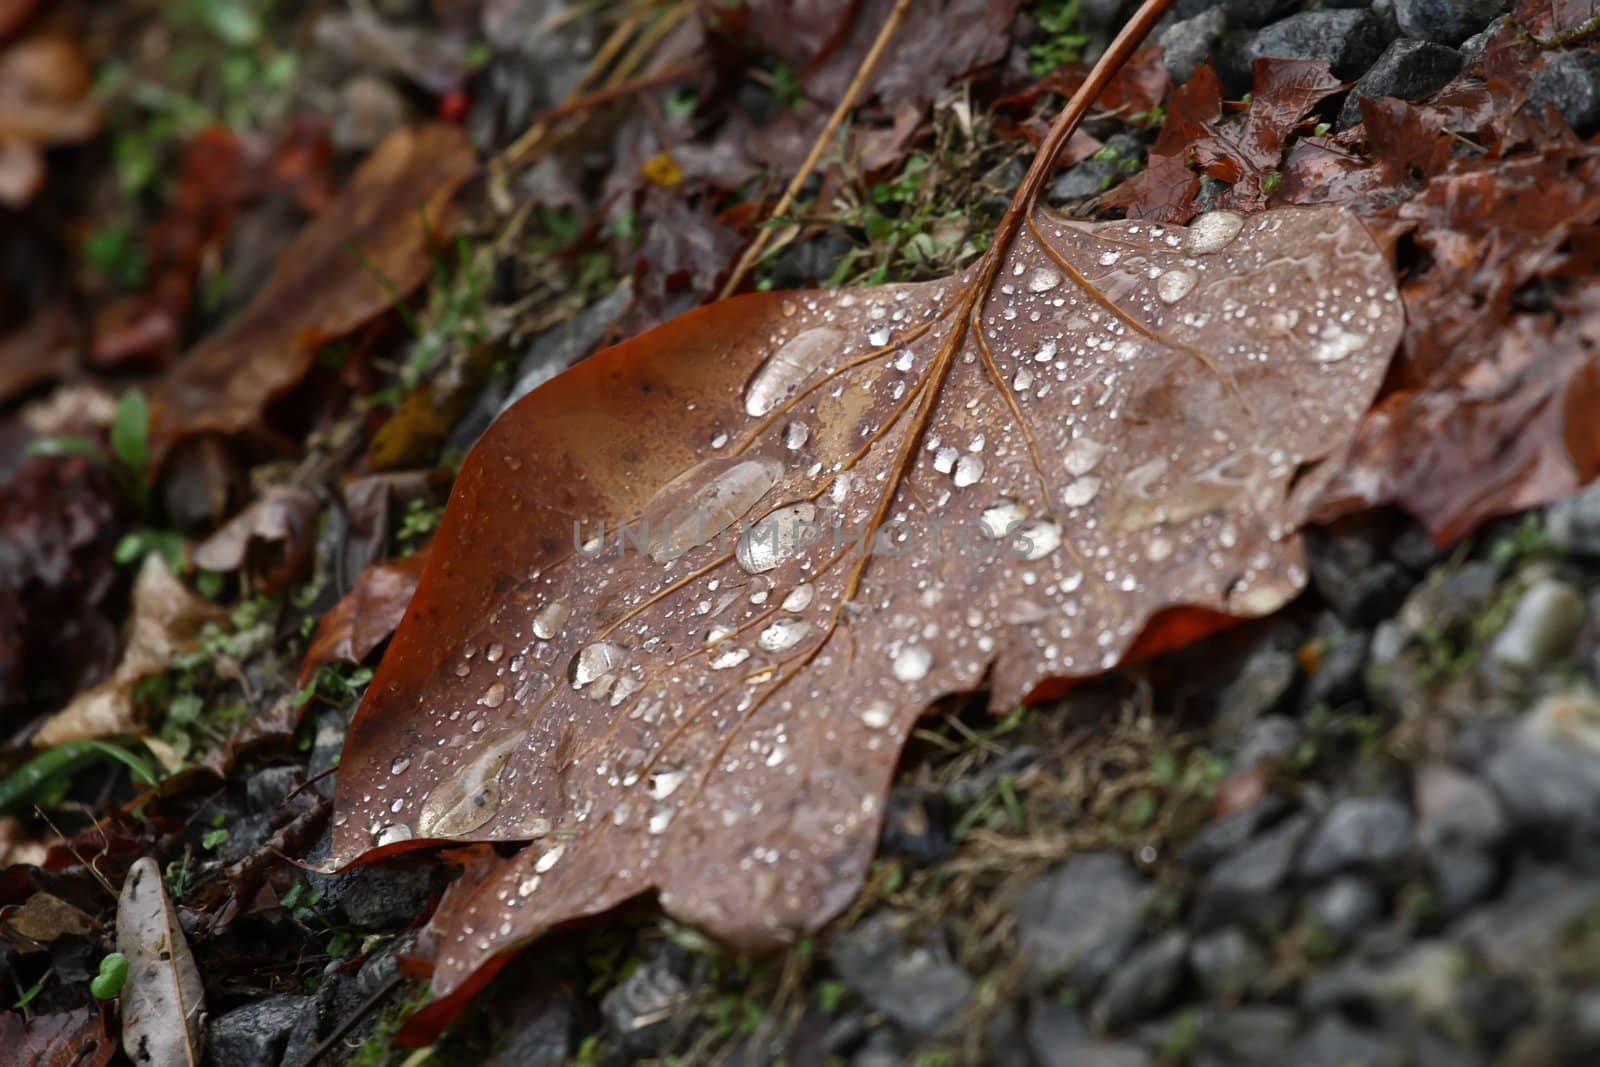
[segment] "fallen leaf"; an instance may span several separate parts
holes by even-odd
[[[427,276],[433,264],[427,227],[440,227],[447,203],[475,168],[474,152],[464,133],[454,126],[436,124],[395,132],[358,170],[333,204],[307,227],[284,252],[272,277],[238,317],[182,359],[154,392],[163,450],[180,438],[201,433],[237,434],[257,427],[265,405],[302,379],[318,345],[347,333],[389,308]]]
[[[66,901],[46,892],[35,892],[19,907],[7,910],[0,922],[0,929],[6,939],[24,952],[41,951],[50,943],[64,936],[89,937],[99,932],[99,925],[93,917]]]
[[[333,662],[359,663],[394,632],[404,615],[428,559],[430,547],[426,545],[408,556],[371,565],[360,574],[351,590],[321,618],[302,664],[299,683],[302,687],[310,683],[319,668]]]
[[[264,591],[271,596],[285,589],[302,575],[310,564],[316,536],[316,522],[321,506],[314,493],[292,486],[269,486],[253,503],[193,549],[189,557],[196,566],[213,571],[233,573],[251,563],[250,571],[260,575]]]
[[[1041,211],[1010,246],[980,307],[974,280],[741,299],[699,310],[582,363],[506,412],[465,463],[415,599],[346,738],[333,852],[340,863],[442,840],[537,840],[468,888],[451,888],[433,922],[440,946],[434,992],[447,997],[500,952],[548,926],[605,910],[653,887],[666,911],[745,948],[768,946],[820,925],[848,903],[873,852],[882,796],[911,723],[937,697],[987,687],[999,708],[1117,664],[1178,608],[1247,617],[1275,610],[1303,585],[1296,474],[1342,446],[1377,390],[1402,321],[1378,251],[1360,225],[1342,212],[1300,208],[1253,217],[1217,213],[1188,230],[1124,222],[1084,225]],[[645,532],[648,550],[617,553],[617,522]],[[592,559],[573,548],[604,525],[609,549]],[[870,559],[854,536],[859,528],[880,535]],[[717,532],[748,521],[732,550]],[[705,532],[683,526],[699,510],[711,515]]]
[[[28,390],[62,376],[72,367],[77,333],[73,317],[63,305],[57,304],[37,312],[19,329],[0,337],[0,402],[4,402]]]
[[[192,648],[205,623],[221,619],[225,614],[219,607],[194,596],[171,572],[158,552],[146,555],[133,589],[131,615],[123,657],[107,680],[76,695],[68,705],[47,720],[31,740],[36,747],[47,747],[69,741],[135,733],[139,728],[132,693],[139,680],[166,667],[175,656]]]
[[[100,119],[98,106],[91,95],[92,73],[76,41],[65,34],[46,28],[0,49],[0,202],[20,207],[33,197],[43,180],[42,149],[48,146],[82,141],[96,132]]]
[[[1186,222],[1195,212],[1194,202],[1199,190],[1199,175],[1188,166],[1193,144],[1221,114],[1222,86],[1210,64],[1202,64],[1190,78],[1172,94],[1162,128],[1147,158],[1146,166],[1135,176],[1102,196],[1099,203],[1104,207],[1124,210],[1129,218],[1140,218],[1163,222]]]
[[[117,1053],[118,1044],[105,1030],[103,1018],[97,1010],[87,1007],[74,1011],[25,1017],[19,1012],[0,1013],[0,1045],[15,1057],[14,1062],[32,1067],[105,1067]]]
[[[204,992],[196,965],[164,886],[156,860],[145,856],[133,863],[124,882],[118,906],[116,944],[129,961],[128,977],[121,996],[123,1050],[135,1064],[162,1066],[183,1064],[199,1067],[205,1034]]]

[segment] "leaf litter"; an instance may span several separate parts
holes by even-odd
[[[820,926],[849,904],[873,855],[884,793],[911,725],[939,697],[988,689],[992,707],[1008,708],[1225,623],[1271,612],[1298,593],[1306,578],[1297,530],[1326,475],[1320,463],[1344,450],[1382,381],[1404,321],[1379,248],[1353,215],[1325,208],[1202,215],[1191,227],[1070,221],[1034,205],[1054,153],[1105,81],[1103,63],[1063,114],[984,258],[964,276],[924,284],[733,299],[692,312],[578,365],[509,409],[485,434],[464,464],[414,599],[346,735],[330,862],[342,865],[438,842],[532,842],[511,857],[480,849],[432,917],[434,1015],[443,1014],[537,933],[655,889],[665,911],[743,949],[770,948]],[[1109,53],[1111,68],[1144,30],[1138,19]]]

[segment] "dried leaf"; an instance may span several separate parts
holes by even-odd
[[[90,94],[93,76],[78,44],[67,35],[43,29],[0,50],[0,202],[20,207],[34,195],[43,179],[42,147],[80,141],[92,135],[99,127],[99,107]]]
[[[1038,211],[985,279],[737,299],[693,312],[577,366],[510,409],[487,432],[463,468],[422,582],[347,736],[334,834],[335,859],[371,858],[428,841],[535,840],[532,846],[450,889],[432,924],[439,943],[435,994],[451,995],[506,947],[655,887],[666,911],[745,948],[768,946],[817,927],[848,903],[872,854],[883,794],[910,725],[938,697],[986,688],[1002,708],[1229,617],[1269,613],[1302,588],[1299,500],[1318,483],[1315,464],[1343,447],[1377,389],[1403,323],[1380,253],[1357,221],[1340,211],[1298,209],[1247,217],[1219,212],[1187,230],[1127,222],[1088,225]],[[618,521],[628,521],[649,549],[618,551]],[[593,558],[574,548],[604,525],[605,549]]]
[[[117,915],[117,947],[129,960],[128,977],[121,996],[123,1049],[134,1063],[165,1067],[182,1064],[199,1067],[204,1039],[204,992],[196,965],[164,886],[156,861],[146,856],[133,863],[123,884]]]
[[[111,678],[75,696],[69,704],[46,721],[33,738],[34,745],[44,747],[71,741],[138,732],[138,724],[131,693],[141,679],[166,667],[175,656],[192,648],[204,623],[224,617],[220,608],[191,594],[171,572],[158,552],[146,555],[134,586],[131,616],[124,653]]]
[[[98,1011],[86,1007],[76,1011],[33,1016],[25,1019],[20,1012],[0,1013],[0,1044],[17,1063],[38,1067],[102,1067],[111,1062],[117,1051],[117,1042],[106,1033],[102,1017]]]
[[[89,937],[99,932],[99,925],[94,918],[72,904],[46,892],[35,892],[18,908],[8,910],[0,924],[6,940],[16,945],[22,952],[39,951],[62,936]]]
[[[271,279],[237,318],[186,356],[161,384],[156,396],[162,441],[167,446],[180,437],[206,432],[233,434],[256,428],[265,405],[301,379],[318,344],[345,334],[392,306],[426,277],[433,265],[426,224],[438,227],[444,207],[475,166],[473,149],[457,127],[435,124],[396,132],[363,164],[334,203],[286,248]]]
[[[292,486],[271,486],[251,505],[194,548],[190,558],[195,565],[212,571],[229,572],[241,569],[254,552],[261,564],[257,569],[262,576],[264,591],[273,595],[300,577],[311,560],[320,505],[314,493]],[[268,545],[275,546],[270,560],[262,559]]]

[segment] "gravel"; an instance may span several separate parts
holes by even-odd
[[[1458,45],[1487,26],[1489,22],[1507,10],[1509,0],[1394,0],[1395,16],[1400,29],[1408,36],[1446,45]]]
[[[898,918],[886,912],[846,932],[831,948],[830,959],[843,980],[874,1009],[916,1036],[934,1036],[957,1024],[973,993],[972,980],[950,957],[943,943],[933,938],[913,943],[902,934]]]
[[[1418,99],[1444,86],[1460,71],[1464,61],[1462,54],[1454,48],[1429,41],[1402,38],[1392,42],[1366,72],[1358,80],[1347,97],[1340,115],[1340,126],[1350,126],[1361,120],[1359,100],[1395,97],[1407,100]]]
[[[1411,836],[1411,815],[1408,807],[1401,801],[1384,798],[1353,798],[1341,801],[1331,810],[1309,842],[1299,864],[1299,873],[1307,879],[1317,879],[1354,866],[1379,867],[1402,860],[1408,850]]]
[[[1589,49],[1553,54],[1533,79],[1528,95],[1529,105],[1536,110],[1546,105],[1553,106],[1566,122],[1582,135],[1587,136],[1600,128],[1600,55]]]
[[[214,1067],[278,1067],[290,1035],[307,1001],[308,997],[280,995],[266,998],[222,1014],[209,1022],[206,1029],[205,1063]]]
[[[1160,34],[1158,43],[1162,50],[1163,63],[1170,77],[1177,83],[1186,82],[1205,59],[1219,53],[1224,39],[1230,27],[1227,10],[1220,5],[1208,9],[1195,16],[1175,22]]]
[[[1091,853],[1078,857],[1038,878],[1021,891],[1014,909],[1029,985],[1036,989],[1061,979],[1083,994],[1092,991],[1122,960],[1142,930],[1151,889],[1122,856],[1109,853]]]

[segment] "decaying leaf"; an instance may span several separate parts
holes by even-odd
[[[129,960],[128,977],[121,996],[123,1050],[135,1064],[163,1067],[170,1065],[199,1066],[204,1038],[204,992],[196,965],[167,893],[156,860],[146,856],[133,863],[123,884],[117,915],[117,947]]]
[[[80,141],[92,135],[100,125],[98,103],[91,97],[92,73],[76,41],[63,33],[45,29],[0,48],[0,203],[20,207],[32,198],[45,177],[42,150],[45,146]]]
[[[265,590],[270,594],[279,591],[301,575],[310,562],[316,533],[315,526],[321,505],[314,494],[297,486],[271,486],[251,505],[194,548],[190,556],[195,565],[212,571],[231,572],[243,566],[254,556],[261,572]]]
[[[85,1007],[76,1011],[38,1015],[25,1019],[20,1012],[0,1013],[0,1044],[17,1063],[38,1067],[101,1067],[111,1061],[117,1050],[117,1042],[106,1033],[101,1014],[92,1008]]]
[[[238,317],[187,355],[161,383],[155,397],[162,441],[168,446],[179,437],[206,432],[235,434],[255,428],[265,404],[301,380],[318,345],[346,333],[387,309],[424,279],[432,268],[429,227],[438,227],[449,199],[476,167],[472,147],[458,127],[436,124],[396,132],[363,164],[340,195],[280,256],[277,271]]]
[[[34,892],[21,906],[7,910],[0,920],[0,936],[23,952],[40,951],[50,943],[63,936],[87,937],[98,932],[99,925],[94,918],[74,905],[48,892]]]
[[[194,596],[171,572],[158,553],[146,555],[133,589],[131,617],[123,656],[112,675],[103,682],[76,695],[67,706],[48,719],[32,739],[41,748],[69,741],[132,733],[139,729],[131,692],[141,679],[166,667],[176,655],[191,648],[205,623],[224,617],[219,607]]]

